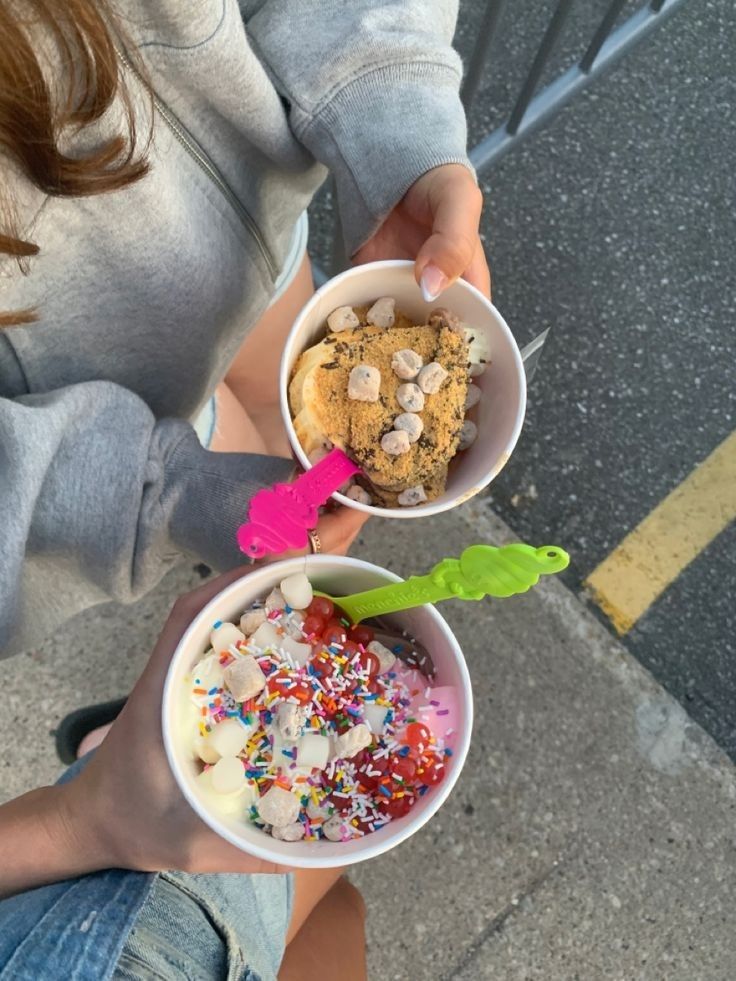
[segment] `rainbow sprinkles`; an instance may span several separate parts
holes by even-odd
[[[363,624],[355,627],[329,599],[314,595],[307,577],[300,572],[283,580],[266,598],[242,613],[239,624],[216,622],[210,634],[211,646],[187,678],[192,725],[187,731],[201,770],[196,782],[198,795],[215,811],[251,823],[282,841],[347,841],[372,833],[408,814],[416,801],[444,779],[446,758],[452,755],[456,711],[455,688],[436,686],[416,667],[420,657],[404,659],[408,641],[398,632],[392,637]]]

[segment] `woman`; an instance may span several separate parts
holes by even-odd
[[[108,599],[130,600],[146,592],[184,554],[225,570],[241,562],[233,537],[246,501],[258,488],[289,477],[292,469],[277,410],[276,370],[285,332],[312,289],[302,214],[329,167],[336,180],[346,244],[354,261],[401,257],[416,258],[416,276],[429,299],[461,274],[487,292],[490,281],[478,234],[481,198],[466,159],[464,119],[458,97],[460,62],[449,46],[457,10],[453,1],[343,2],[332,0],[122,0],[114,8],[99,0],[21,0],[0,7],[0,152],[2,215],[0,297],[0,500],[3,511],[3,562],[0,568],[0,650],[20,650],[75,612]],[[201,829],[183,834],[184,852],[164,848],[163,817],[148,810],[158,795],[174,821],[193,820],[158,769],[138,832],[145,856],[71,847],[68,837],[41,845],[52,824],[43,801],[60,799],[42,790],[0,809],[1,868],[9,869],[5,894],[117,864],[127,868],[253,871],[206,834],[195,860],[189,847]],[[103,873],[78,880],[74,888],[110,910],[110,889],[123,888],[130,916],[112,924],[101,914],[81,923],[77,940],[95,935],[95,976],[106,977],[134,953],[131,923],[150,925],[162,898],[135,892],[133,872],[117,887]],[[12,956],[29,976],[63,976],[64,950],[49,951],[40,974],[24,958],[43,957],[35,919],[67,916],[43,897],[69,894],[63,882],[10,899],[24,914],[0,934],[18,946]],[[75,790],[74,825],[85,811],[99,833],[97,760],[130,758],[131,737],[117,737],[137,711],[134,697]],[[251,909],[270,909],[265,974],[280,957],[289,888],[284,876],[270,876]],[[360,515],[346,511],[324,517],[317,528],[325,550],[344,551],[361,525]],[[336,878],[297,876],[293,936]],[[125,837],[131,815],[120,810],[130,799],[130,785],[105,788]],[[150,889],[190,891],[191,881],[158,879]],[[202,914],[206,882],[191,901]],[[172,648],[162,639],[158,660]]]

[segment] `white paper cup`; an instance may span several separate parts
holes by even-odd
[[[477,440],[469,449],[458,454],[451,464],[445,492],[438,499],[412,507],[385,508],[361,504],[339,493],[332,496],[342,504],[371,514],[387,517],[414,518],[443,512],[468,500],[488,485],[506,465],[520,434],[526,409],[526,381],[519,348],[507,324],[493,305],[483,294],[463,280],[459,280],[442,293],[435,303],[426,303],[414,278],[412,261],[388,260],[358,266],[342,273],[322,286],[300,312],[286,342],[280,369],[280,397],[282,413],[289,440],[300,463],[307,470],[311,465],[296,436],[288,403],[288,387],[295,364],[302,352],[324,337],[326,318],[333,310],[342,305],[358,306],[370,303],[381,296],[395,297],[397,308],[421,323],[433,308],[447,307],[476,332],[487,335],[492,360],[483,374],[472,381],[482,389],[482,400],[470,415],[478,428]]]
[[[380,855],[411,836],[432,817],[449,795],[463,767],[469,746],[473,713],[471,683],[463,655],[450,628],[433,606],[426,606],[391,616],[393,622],[406,628],[427,647],[438,673],[432,684],[453,686],[457,695],[457,730],[448,741],[454,754],[446,759],[446,777],[416,801],[409,814],[366,836],[346,842],[314,841],[285,842],[272,838],[247,821],[214,812],[196,781],[200,768],[192,749],[191,715],[187,714],[188,692],[184,679],[209,646],[209,635],[214,621],[237,621],[244,609],[255,600],[264,598],[286,575],[305,571],[316,588],[335,595],[344,595],[401,580],[393,573],[357,559],[328,556],[289,559],[259,569],[230,584],[203,609],[185,632],[172,658],[164,688],[162,714],[164,744],[172,772],[186,800],[207,825],[238,848],[264,860],[301,868],[325,868],[352,864]]]

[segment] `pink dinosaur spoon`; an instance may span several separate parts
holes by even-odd
[[[249,502],[247,522],[239,527],[237,534],[238,545],[244,553],[254,559],[263,557],[266,553],[277,554],[293,548],[305,548],[308,543],[307,531],[317,525],[319,507],[350,477],[360,472],[360,468],[339,449],[335,448],[318,463],[291,483],[282,483],[260,490]]]

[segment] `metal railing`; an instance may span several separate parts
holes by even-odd
[[[516,99],[506,120],[478,143],[470,152],[470,159],[480,176],[485,175],[493,165],[525,138],[552,119],[578,92],[612,66],[687,0],[650,0],[615,27],[627,0],[612,0],[579,61],[538,92],[540,82],[576,0],[558,0]],[[471,54],[461,92],[461,97],[467,113],[471,113],[497,31],[505,0],[488,0],[478,34],[478,38]],[[336,213],[331,264],[333,274],[346,265],[338,217]],[[319,286],[328,278],[319,267],[314,266],[315,280]]]

